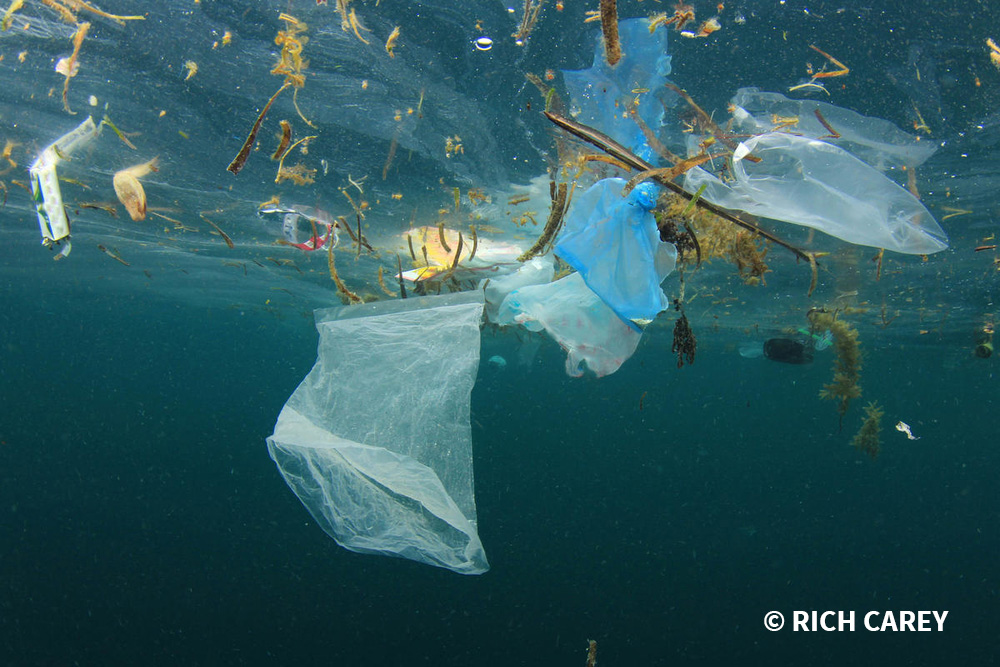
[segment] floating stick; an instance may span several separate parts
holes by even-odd
[[[597,147],[639,172],[651,170],[652,166],[604,134],[585,125],[550,112],[543,113],[552,122],[577,137]],[[743,220],[703,199],[699,199],[696,205],[730,222],[755,233],[790,251],[801,259],[809,261],[808,253],[797,248],[750,222]],[[676,194],[689,200],[694,196],[687,192],[679,185],[670,181],[655,177],[656,181]]]
[[[622,56],[619,40],[618,27],[618,19],[616,5],[616,0],[600,0],[600,12],[602,31],[604,40],[606,59],[609,65],[614,66],[619,62]]]
[[[237,175],[243,167],[247,159],[254,144],[261,125],[266,114],[270,107],[281,92],[287,88],[290,84],[286,82],[270,98],[258,116],[251,130],[240,151],[227,168],[227,170]]]
[[[516,259],[520,262],[525,262],[544,251],[560,229],[567,206],[567,187],[565,183],[560,183],[557,189],[553,181],[550,185],[550,193],[552,202],[549,217],[541,235],[530,249]]]

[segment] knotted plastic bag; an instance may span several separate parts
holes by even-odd
[[[624,198],[621,193],[627,181],[617,178],[600,180],[574,199],[555,249],[556,254],[578,271],[589,288],[596,294],[623,320],[643,327],[670,304],[659,285],[676,265],[676,250],[672,244],[661,242],[652,210],[656,203],[657,188],[649,183],[640,184]]]
[[[500,325],[522,324],[531,331],[546,330],[567,352],[566,371],[570,376],[579,377],[584,373],[584,364],[599,377],[613,373],[633,354],[642,334],[618,317],[601,299],[589,289],[579,273],[573,273],[557,281],[540,285],[534,285],[515,290],[506,297],[500,306],[497,320]]]
[[[734,182],[726,184],[699,166],[685,173],[684,188],[693,193],[705,185],[702,198],[722,207],[814,228],[848,242],[911,254],[930,254],[947,248],[947,236],[919,200],[875,169],[841,148],[819,140],[778,132],[772,132],[753,137],[740,144],[732,157]],[[760,162],[743,159],[749,154],[756,156]]]
[[[287,483],[320,526],[343,547],[359,553],[393,555],[467,574],[483,573],[489,568],[476,526],[469,403],[479,364],[482,295],[479,291],[334,308],[315,312],[320,339],[316,364],[286,403],[267,442],[270,453]]]

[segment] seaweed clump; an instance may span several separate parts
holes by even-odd
[[[301,34],[307,30],[307,25],[289,14],[281,13],[278,18],[286,23],[285,30],[279,30],[275,38],[275,44],[282,46],[279,62],[270,70],[272,75],[284,76],[284,83],[269,99],[259,114],[240,151],[226,169],[234,174],[238,174],[243,167],[256,141],[257,135],[267,112],[278,96],[290,85],[293,89],[293,104],[300,118],[309,125],[314,126],[302,113],[297,102],[297,91],[305,85],[305,75],[303,71],[309,64],[301,58],[302,49],[308,38]]]
[[[656,218],[661,242],[674,244],[681,262],[686,263],[685,260],[693,255],[700,262],[700,248],[697,239],[692,232],[688,230],[684,220],[666,215],[662,215]]]
[[[680,312],[680,316],[676,321],[673,333],[672,352],[676,353],[677,357],[677,367],[682,368],[686,360],[689,365],[693,363],[695,356],[697,342],[686,316],[683,311],[679,299],[674,300],[675,309]]]
[[[527,262],[535,256],[545,251],[555,238],[563,223],[563,219],[569,205],[569,199],[573,193],[571,189],[568,194],[566,182],[556,185],[555,181],[550,181],[550,196],[551,202],[550,215],[542,233],[531,248],[517,258],[517,262]]]
[[[877,402],[871,402],[865,408],[866,418],[858,432],[853,438],[851,444],[860,451],[867,454],[872,460],[876,459],[880,451],[881,419],[885,412],[878,406]]]
[[[770,271],[765,259],[769,248],[767,240],[757,233],[737,227],[730,222],[701,208],[692,209],[689,201],[675,194],[667,194],[661,198],[659,207],[654,212],[662,241],[674,243],[680,255],[680,261],[687,265],[705,260],[722,259],[731,262],[736,268],[742,280],[749,285],[765,284],[764,274]]]
[[[742,230],[736,237],[729,254],[731,260],[736,266],[740,276],[745,284],[752,285],[762,284],[767,285],[763,275],[770,270],[764,259],[768,251],[767,242],[755,234]]]
[[[833,382],[825,384],[819,395],[821,399],[837,401],[841,424],[851,401],[861,397],[860,374],[862,363],[862,356],[858,339],[858,331],[845,321],[838,318],[836,313],[813,308],[807,315],[812,332],[829,330],[833,337],[833,346],[836,353]]]
[[[292,181],[295,185],[309,185],[315,182],[316,169],[310,168],[301,163],[288,167],[281,167],[276,177],[275,182],[280,183],[286,180]]]

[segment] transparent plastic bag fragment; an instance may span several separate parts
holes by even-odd
[[[476,526],[470,419],[470,398],[479,364],[482,293],[474,292],[382,302],[316,311],[320,339],[316,364],[286,403],[267,442],[270,453],[287,483],[321,527],[343,547],[359,553],[393,555],[467,574],[480,574],[489,568]]]
[[[947,248],[947,236],[920,201],[874,168],[839,147],[821,141],[779,132],[773,132],[750,138],[738,146],[733,157],[733,182],[725,183],[698,166],[685,173],[684,188],[693,193],[704,185],[703,198],[719,206],[817,229],[848,242],[910,254],[930,254]],[[760,158],[759,162],[742,159],[749,154]]]
[[[732,99],[733,117],[738,131],[754,134],[770,131],[780,124],[788,124],[787,132],[823,141],[839,146],[880,171],[903,167],[912,168],[920,165],[937,151],[936,143],[922,140],[901,130],[888,120],[861,115],[853,111],[820,101],[805,99],[790,99],[778,93],[763,92],[756,88],[740,88]]]
[[[555,274],[555,268],[552,256],[547,254],[536,257],[524,263],[514,272],[494,278],[484,280],[479,282],[479,289],[483,290],[485,298],[485,312],[487,321],[497,324],[499,307],[510,292],[530,285],[550,283]]]
[[[279,226],[281,235],[287,244],[308,252],[323,248],[330,242],[336,248],[339,242],[336,223],[327,211],[309,206],[272,204],[268,203],[259,209],[258,214],[270,232],[276,234]]]
[[[579,273],[573,273],[557,281],[542,285],[529,286],[511,292],[500,306],[497,322],[502,325],[521,324],[532,331],[544,330],[567,351],[566,371],[570,376],[579,377],[584,373],[584,363],[598,378],[613,373],[633,354],[641,337],[641,333],[625,322],[595,294],[588,287]]]
[[[656,203],[657,187],[645,182],[632,190],[627,197],[621,197],[626,180],[618,178],[608,178],[596,183],[574,199],[555,248],[556,254],[579,272],[589,288],[625,321],[644,327],[670,304],[660,285],[675,266],[676,250],[672,244],[661,242],[652,210]]]

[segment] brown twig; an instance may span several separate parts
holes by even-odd
[[[607,63],[612,66],[616,65],[620,60],[622,56],[619,39],[618,28],[618,18],[616,4],[616,0],[600,0],[600,13],[602,30],[605,47],[605,51]]]
[[[549,217],[542,233],[530,249],[516,259],[520,262],[526,262],[543,251],[555,237],[560,228],[568,205],[567,198],[567,187],[565,183],[560,183],[557,188],[554,182],[550,183],[550,194],[552,202]]]

